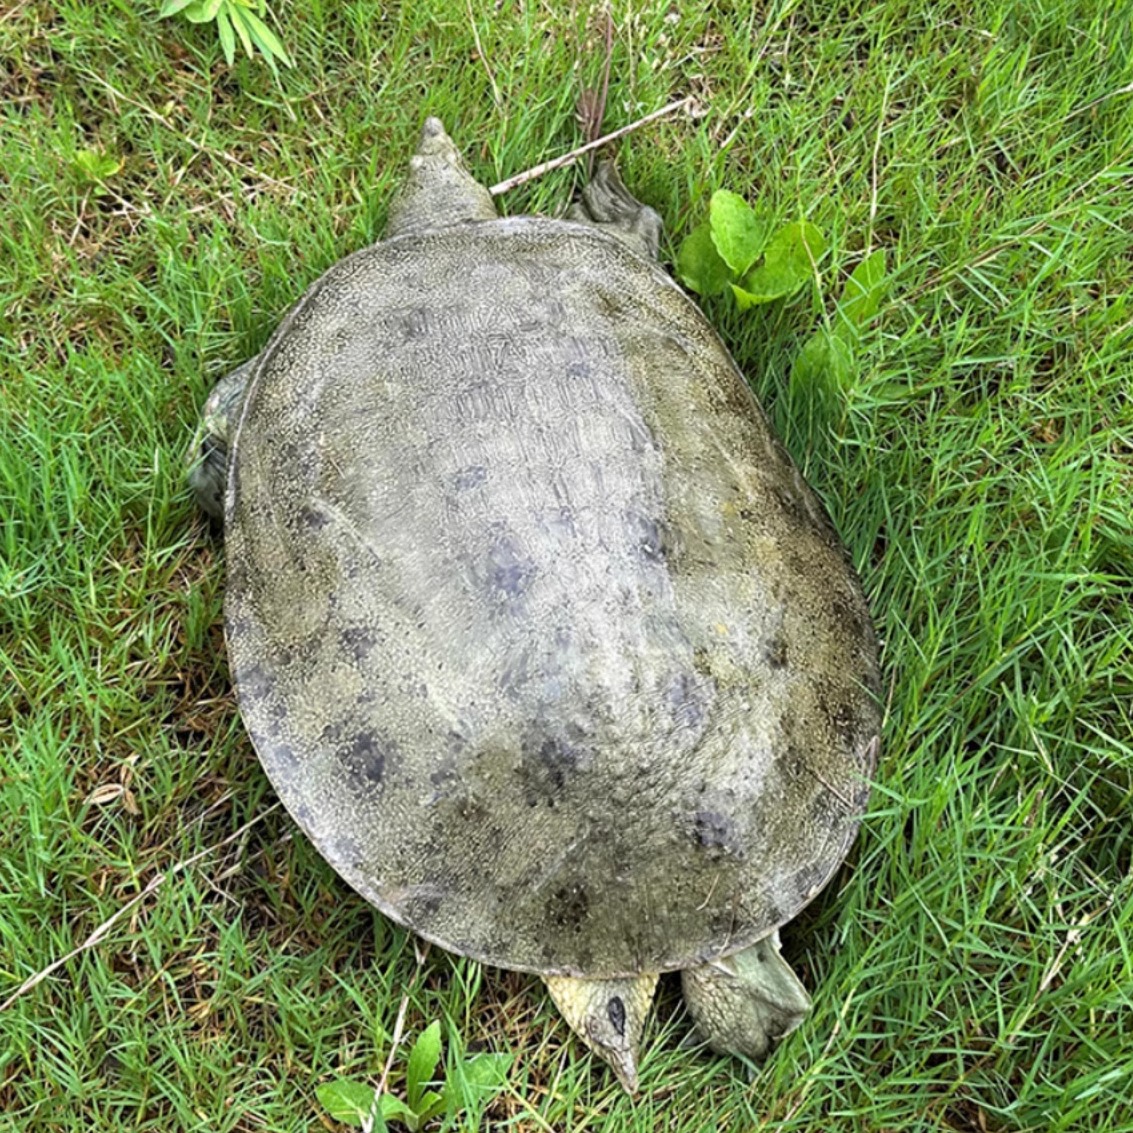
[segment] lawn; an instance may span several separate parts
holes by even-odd
[[[100,938],[0,1009],[0,1130],[282,1131],[333,1128],[314,1091],[333,1077],[381,1078],[401,1013],[405,1040],[389,1067],[389,1089],[403,1090],[406,1047],[434,1019],[452,1044],[515,1055],[482,1127],[528,1130],[1133,1130],[1133,301],[1133,16],[1104,0],[773,0],[751,4],[616,3],[607,130],[691,94],[703,109],[652,123],[620,143],[625,182],[665,217],[667,263],[721,186],[762,202],[784,221],[807,216],[831,238],[812,297],[741,312],[725,297],[704,305],[852,549],[884,646],[886,730],[873,801],[851,858],[819,899],[784,932],[785,954],[815,994],[814,1012],[750,1081],[739,1063],[678,1047],[689,1026],[672,976],[664,980],[635,1101],[570,1036],[536,980],[431,952],[426,956],[338,880],[279,808],[239,723],[222,648],[223,551],[188,499],[183,462],[198,408],[215,378],[258,351],[288,305],[333,261],[377,238],[423,116],[440,115],[482,179],[493,183],[579,145],[576,95],[602,75],[604,24],[597,5],[373,0],[277,2],[275,24],[296,65],[275,78],[259,61],[226,66],[212,27],[158,20],[151,0],[13,0],[0,13],[0,862],[0,1001],[118,915]],[[892,272],[886,299],[838,396],[817,401],[790,380],[791,363],[862,254],[884,248]],[[582,174],[567,167],[502,196],[508,213],[561,208]]]

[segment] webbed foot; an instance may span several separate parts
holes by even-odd
[[[779,936],[777,931],[743,951],[702,966],[682,971],[682,986],[685,1000],[700,1036],[717,1052],[741,1055],[756,1061],[764,1059],[776,1041],[793,1031],[806,1016],[811,1004],[807,991],[780,954]]]
[[[591,182],[582,189],[582,201],[571,206],[567,213],[569,219],[598,226],[633,249],[637,253],[651,260],[657,260],[663,224],[658,213],[632,196],[621,180],[613,161],[604,161],[599,164]]]
[[[198,506],[214,519],[223,521],[229,447],[237,426],[249,378],[258,359],[258,355],[221,378],[207,399],[202,411],[201,422],[189,451],[189,482]]]

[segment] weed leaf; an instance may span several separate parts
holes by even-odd
[[[768,231],[767,226],[741,196],[728,190],[717,190],[711,198],[709,215],[712,242],[720,256],[736,276],[742,276],[760,255],[766,243]]]
[[[286,66],[292,66],[291,61],[281,42],[275,34],[255,12],[245,9],[242,14],[252,38],[266,59],[270,62],[273,55]]]
[[[425,1085],[433,1079],[441,1055],[442,1045],[439,1020],[435,1020],[418,1037],[408,1057],[406,1075],[406,1098],[411,1109],[416,1113],[420,1113],[420,1105]]]
[[[775,234],[767,245],[762,263],[743,278],[741,285],[732,288],[741,309],[795,294],[813,275],[815,263],[826,250],[826,239],[816,226],[805,220],[786,225]]]
[[[235,57],[235,38],[231,21],[226,10],[222,9],[217,13],[216,23],[219,37],[226,62],[229,66],[233,65]]]
[[[178,13],[192,4],[197,2],[197,0],[165,0],[159,12],[159,18],[167,18]]]
[[[375,1093],[373,1086],[357,1080],[338,1079],[316,1087],[316,1094],[320,1103],[335,1120],[357,1127],[362,1127],[371,1116]],[[380,1111],[375,1111],[374,1130],[380,1133],[386,1128],[384,1118]]]
[[[186,6],[183,10],[183,14],[191,23],[206,23],[214,20],[225,0],[194,0],[194,2]]]
[[[791,384],[801,389],[816,390],[821,392],[846,389],[851,385],[854,371],[854,356],[852,347],[839,336],[822,327],[811,335],[795,359],[791,373]]]
[[[395,1121],[405,1125],[411,1132],[416,1130],[423,1121],[423,1117],[408,1106],[404,1101],[389,1093],[384,1093],[380,1100],[381,1116],[387,1121]]]
[[[731,277],[730,269],[720,256],[713,241],[709,224],[704,223],[693,230],[682,243],[678,251],[676,265],[679,277],[691,290],[706,297],[718,294],[724,291]]]
[[[84,149],[76,153],[73,163],[85,179],[96,183],[105,181],[119,172],[122,168],[122,161],[94,150]]]
[[[886,258],[884,250],[878,249],[859,263],[847,281],[838,308],[841,325],[856,334],[877,312],[884,294],[886,283]]]

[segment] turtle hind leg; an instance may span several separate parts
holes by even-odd
[[[592,181],[582,189],[582,201],[573,205],[567,214],[569,219],[596,225],[648,259],[658,259],[660,238],[663,228],[661,219],[657,212],[637,200],[625,187],[612,160],[599,163]]]
[[[258,355],[221,378],[210,394],[202,410],[201,421],[190,450],[189,484],[199,507],[214,519],[223,521],[229,448],[239,419],[249,379],[258,360]]]
[[[587,1046],[610,1064],[623,1087],[631,1094],[637,1090],[638,1046],[659,977],[657,973],[647,973],[633,978],[600,980],[553,976],[545,977],[545,983],[551,996],[562,1015]]]
[[[802,1022],[810,1007],[810,998],[802,984],[780,954],[777,930],[748,948],[718,961],[682,971],[682,988],[685,1001],[700,1035],[716,1052],[740,1055],[758,1062],[766,1057],[775,1042],[789,1033]]]

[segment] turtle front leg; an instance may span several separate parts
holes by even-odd
[[[657,973],[647,973],[634,978],[624,979],[596,980],[566,977],[546,977],[545,982],[551,996],[562,1015],[587,1046],[610,1064],[623,1087],[632,1094],[637,1090],[638,1046],[659,977]]]
[[[249,378],[258,360],[256,356],[221,378],[209,396],[202,410],[201,423],[194,438],[189,455],[190,464],[189,482],[198,506],[214,519],[223,520],[229,447],[239,419]]]
[[[700,1035],[716,1052],[741,1055],[758,1062],[766,1057],[775,1041],[787,1035],[801,1023],[810,1008],[810,998],[805,988],[780,954],[779,935],[776,931],[747,949],[708,964],[682,971],[682,987],[685,1000]]]
[[[567,213],[567,219],[596,225],[648,259],[658,259],[660,237],[663,229],[662,220],[656,211],[640,202],[626,189],[612,160],[599,163],[592,181],[582,189],[582,201],[571,206]]]

